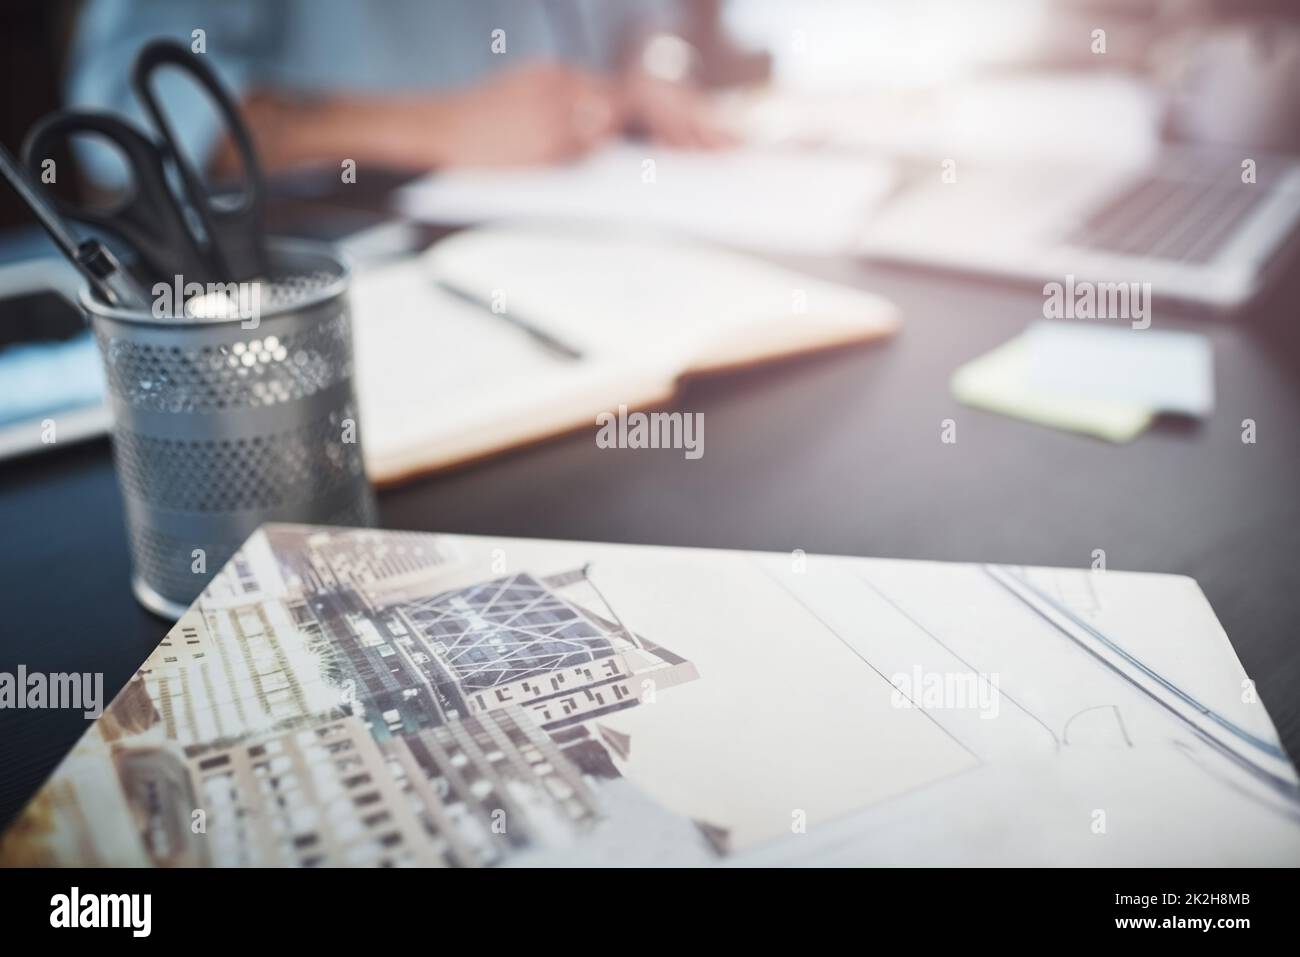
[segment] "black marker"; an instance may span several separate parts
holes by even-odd
[[[537,324],[520,317],[508,311],[499,312],[483,299],[463,288],[440,278],[436,282],[446,292],[463,301],[485,310],[507,322],[524,332],[540,345],[554,354],[567,360],[579,360],[584,357],[580,350],[558,338]]]
[[[15,192],[29,208],[63,254],[87,280],[98,295],[112,306],[127,309],[146,309],[148,301],[142,289],[123,269],[107,247],[97,239],[78,241],[65,224],[35,190],[5,147],[0,143],[0,170]]]

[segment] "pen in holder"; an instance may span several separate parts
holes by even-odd
[[[249,535],[262,523],[274,521],[366,526],[374,522],[374,500],[364,472],[354,385],[347,266],[328,246],[275,239],[269,243],[271,278],[222,292],[221,302],[234,304],[216,318],[186,315],[184,289],[171,317],[110,306],[84,288],[80,301],[91,321],[104,366],[114,420],[112,437],[133,562],[133,589],[140,602],[157,614],[178,618]]]

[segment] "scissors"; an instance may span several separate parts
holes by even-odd
[[[130,245],[151,277],[169,280],[176,274],[198,283],[244,282],[269,274],[263,231],[264,182],[251,135],[229,93],[204,58],[174,40],[158,39],[143,47],[132,66],[131,85],[158,133],[157,140],[128,121],[104,112],[70,109],[53,112],[32,128],[23,146],[25,165],[38,177],[42,162],[75,135],[96,135],[109,141],[124,156],[131,181],[122,199],[106,208],[92,207],[55,198],[55,206],[68,218],[106,229]],[[239,195],[213,195],[190,164],[158,99],[153,84],[159,68],[177,68],[204,90],[219,110],[227,135],[238,152],[244,174]]]

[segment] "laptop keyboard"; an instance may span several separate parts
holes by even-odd
[[[1066,239],[1072,245],[1106,252],[1192,263],[1210,262],[1253,210],[1268,197],[1265,187],[1241,184],[1238,171],[1225,176],[1223,164],[1203,160],[1181,164],[1183,168],[1142,175],[1096,211]]]

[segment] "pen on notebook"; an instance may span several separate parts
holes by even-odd
[[[540,326],[509,311],[498,311],[492,308],[491,304],[473,293],[443,279],[439,279],[438,284],[443,290],[460,299],[482,309],[520,329],[549,351],[568,360],[579,360],[584,357],[580,350],[556,337]]]
[[[143,291],[125,271],[104,244],[96,239],[78,241],[61,219],[37,192],[6,148],[0,143],[0,169],[13,190],[28,207],[62,253],[87,280],[95,291],[109,304],[121,308],[141,309],[146,307],[147,299]]]

